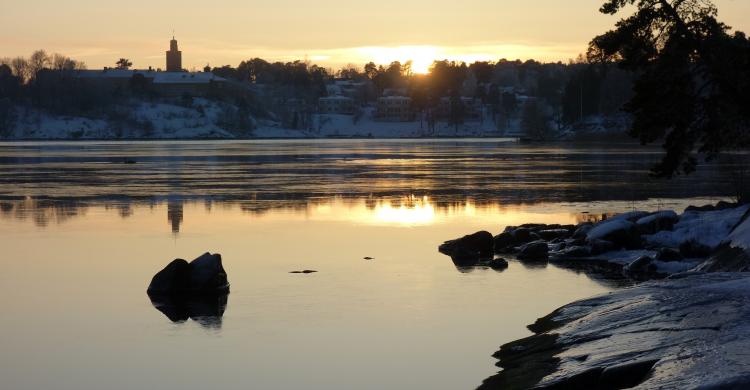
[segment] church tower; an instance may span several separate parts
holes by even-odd
[[[182,53],[178,49],[178,44],[174,37],[170,42],[170,50],[166,52],[166,72],[182,72]]]

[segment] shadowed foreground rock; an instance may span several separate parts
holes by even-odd
[[[217,293],[229,293],[229,286],[227,275],[222,264],[221,254],[206,253],[189,263],[182,259],[177,259],[171,262],[154,276],[147,290],[149,295],[161,295]]]
[[[189,318],[194,320],[204,327],[217,328],[221,326],[221,320],[227,304],[229,289],[227,275],[223,267],[221,255],[206,253],[189,263],[182,259],[177,259],[171,262],[154,276],[147,290],[150,299],[155,308],[164,314],[173,322],[184,322]]]

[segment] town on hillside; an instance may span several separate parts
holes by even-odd
[[[630,119],[620,108],[631,97],[632,75],[613,66],[587,63],[582,57],[568,63],[541,63],[534,60],[461,63],[446,60],[434,62],[428,74],[413,72],[411,63],[348,65],[336,71],[302,61],[272,63],[256,58],[241,62],[238,66],[206,67],[201,71],[189,71],[183,68],[183,54],[173,36],[165,57],[165,68],[136,69],[126,57],[113,62],[114,66],[96,70],[86,68],[85,64],[61,55],[38,51],[28,58],[0,59],[0,138],[15,139],[189,138],[444,137],[511,137],[541,140],[623,133]]]

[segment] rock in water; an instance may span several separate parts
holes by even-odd
[[[493,254],[493,238],[492,234],[486,231],[481,231],[458,239],[447,241],[439,246],[439,251],[444,254],[454,257],[465,258],[491,258]]]
[[[515,243],[515,240],[513,234],[509,232],[504,232],[494,237],[494,249],[495,253],[501,253],[506,250],[506,248],[512,247]]]
[[[190,277],[189,290],[199,292],[206,292],[229,291],[229,285],[226,272],[223,268],[221,254],[214,254],[206,253],[197,258],[190,263]]]
[[[182,259],[175,259],[153,277],[147,291],[150,295],[157,294],[191,294],[214,293],[226,293],[230,290],[226,273],[222,266],[221,255],[206,253],[189,263]]]
[[[508,264],[507,260],[506,260],[502,258],[495,258],[489,262],[488,265],[491,268],[497,270],[503,270],[507,268],[509,264]]]
[[[186,292],[189,288],[190,270],[190,266],[188,262],[182,259],[176,259],[171,262],[154,276],[147,290],[148,294],[171,294],[179,292]]]
[[[544,260],[548,259],[548,255],[549,249],[547,243],[544,241],[534,241],[529,243],[522,246],[519,250],[517,257],[522,260]]]

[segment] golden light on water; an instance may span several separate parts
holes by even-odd
[[[435,207],[430,203],[428,197],[412,201],[409,205],[403,204],[395,207],[389,203],[382,203],[377,205],[371,215],[371,218],[375,221],[388,224],[417,225],[430,224],[435,220],[436,216]]]

